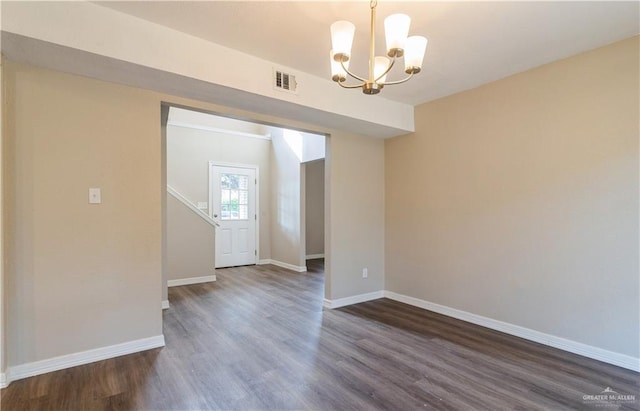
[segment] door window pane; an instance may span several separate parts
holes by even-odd
[[[244,175],[239,175],[238,178],[238,188],[241,190],[248,190],[248,176]]]
[[[223,173],[220,176],[221,204],[221,220],[248,220],[248,187],[249,183],[247,175]]]
[[[247,220],[248,218],[248,206],[246,205],[239,205],[239,219],[243,220]]]

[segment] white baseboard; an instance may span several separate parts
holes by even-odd
[[[8,386],[6,377],[5,373],[0,373],[0,389],[5,388]]]
[[[164,311],[164,309],[168,309],[170,307],[169,302],[169,300],[163,300],[161,303],[161,307]]]
[[[325,257],[324,253],[320,253],[322,254],[312,254],[306,255],[306,258],[307,260],[312,259],[316,259],[323,258]]]
[[[587,357],[635,371],[640,372],[640,359],[563,338],[512,324],[493,319],[412,297],[389,291],[384,291],[384,297],[441,314],[468,322],[542,344]]]
[[[263,265],[270,264],[274,265],[294,271],[299,272],[306,272],[308,267],[304,266],[298,266],[287,263],[281,262],[277,260],[267,259],[263,259],[258,261],[258,265]]]
[[[194,277],[181,279],[169,280],[167,282],[167,286],[170,287],[197,284],[201,283],[214,282],[216,281],[216,275],[208,275],[210,276]]]
[[[325,308],[332,309],[373,300],[383,298],[384,296],[384,291],[377,291],[374,292],[352,296],[333,300],[324,299],[323,305]]]
[[[152,337],[146,338],[109,346],[66,355],[56,357],[44,360],[13,366],[8,368],[5,376],[5,385],[17,380],[46,373],[90,363],[129,354],[165,346],[164,335],[160,335]]]

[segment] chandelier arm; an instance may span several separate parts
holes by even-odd
[[[340,61],[340,63],[343,69],[347,74],[356,79],[363,82],[363,83],[367,82],[367,80],[361,77],[356,75],[348,70],[345,66],[343,61]]]
[[[342,88],[351,89],[357,88],[361,88],[364,86],[360,84],[356,85],[348,85],[344,84],[344,81],[338,81],[338,83]]]
[[[377,83],[379,79],[383,77],[391,70],[395,63],[396,59],[396,57],[393,57],[393,59],[387,68],[381,75],[376,78],[374,78],[376,79],[373,81]],[[390,84],[388,83],[383,83],[386,84]]]
[[[389,82],[379,83],[381,85],[394,85],[403,83],[407,81],[413,77],[414,73],[410,73],[407,77],[401,80]]]

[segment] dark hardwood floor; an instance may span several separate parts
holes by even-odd
[[[323,264],[309,260],[310,273],[295,273],[272,266],[237,267],[217,271],[217,283],[170,288],[171,308],[164,313],[165,347],[13,382],[1,395],[2,411],[15,410],[287,410],[300,409],[323,410],[416,410],[599,409],[640,409],[640,377],[637,373],[543,346],[386,299],[377,300],[335,310],[323,310]],[[636,395],[636,401],[623,404],[588,402],[583,396],[600,394],[607,386],[621,394]]]

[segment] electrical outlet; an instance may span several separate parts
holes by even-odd
[[[362,273],[362,278],[364,279],[368,278],[368,270],[367,268],[363,268]]]
[[[89,188],[89,204],[101,204],[101,189],[99,188]]]

